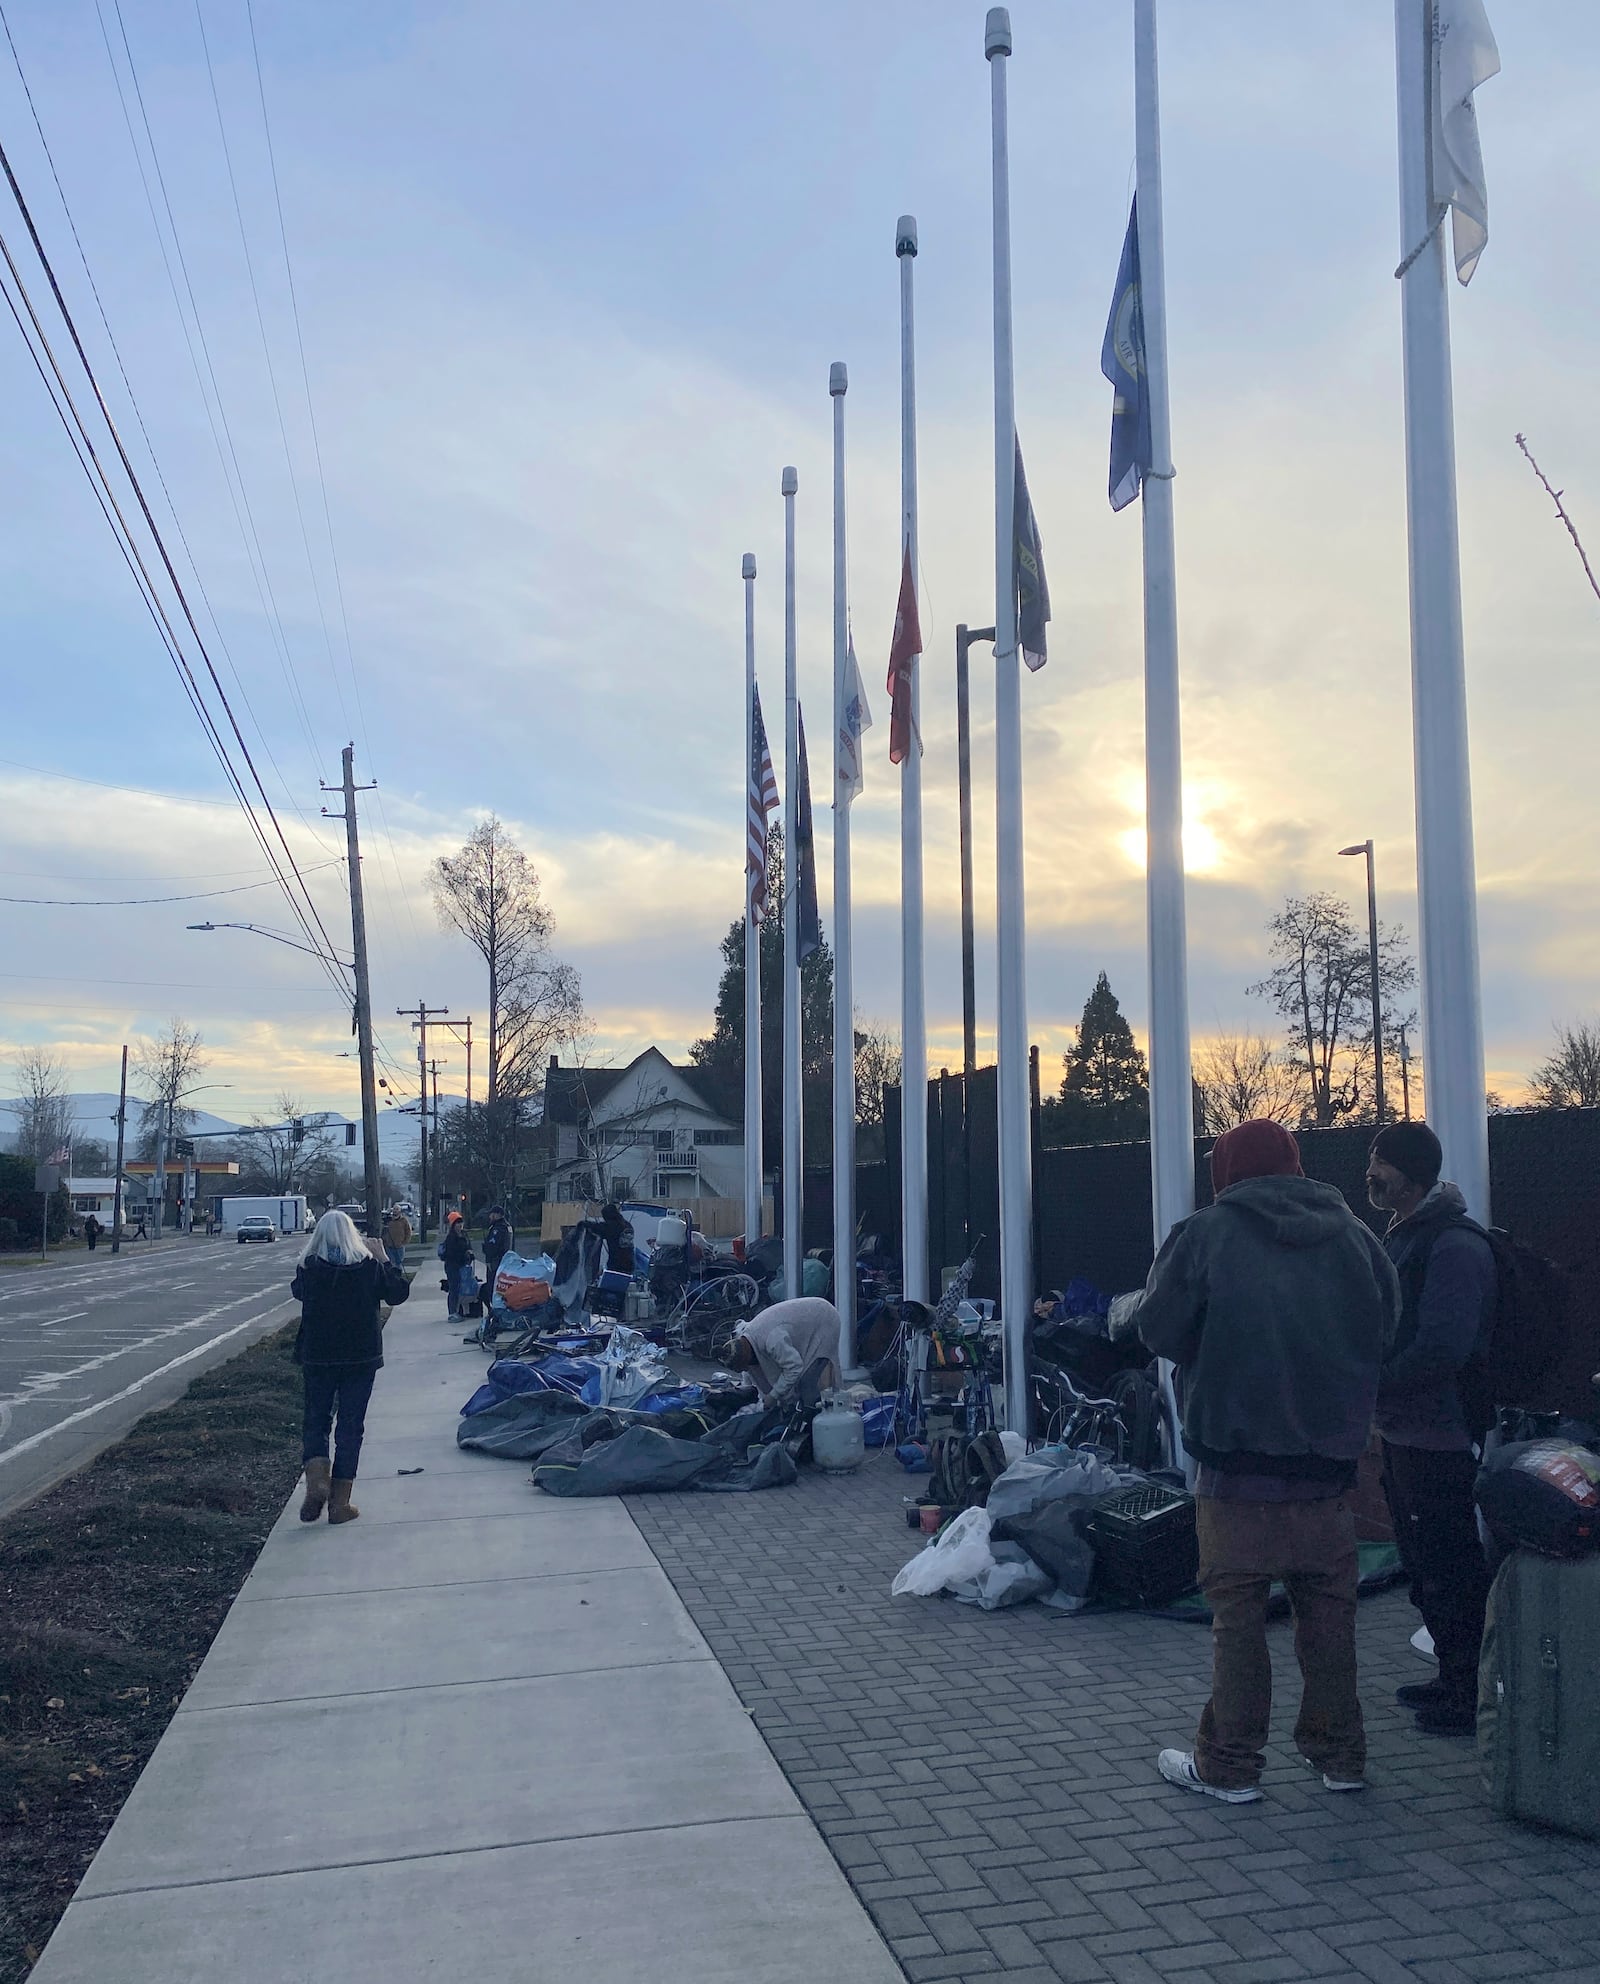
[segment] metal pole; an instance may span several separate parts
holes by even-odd
[[[928,1300],[928,1228],[927,1077],[920,683],[919,655],[910,661],[910,744],[901,765],[902,1072],[901,1152],[902,1284],[907,1299]],[[899,267],[901,316],[901,476],[903,549],[908,553],[913,594],[918,586],[919,540],[915,363],[914,264],[919,249],[916,218],[903,214],[897,221],[895,248]]]
[[[1182,831],[1182,750],[1166,320],[1156,0],[1135,0],[1135,72],[1138,245],[1152,460],[1142,485],[1144,582],[1147,880],[1152,1192],[1155,1241],[1158,1249],[1174,1224],[1194,1211],[1194,1134],[1186,954],[1186,915]]]
[[[991,78],[993,227],[996,577],[997,1081],[1002,1302],[1007,1425],[1027,1437],[1027,1328],[1032,1296],[1032,1187],[1026,983],[1020,660],[1017,647],[1014,502],[1016,447],[1013,373],[1006,72],[1013,41],[1007,9],[995,6],[986,15],[985,48]]]
[[[128,1046],[124,1044],[122,1050],[119,1092],[119,1106],[116,1118],[117,1126],[117,1140],[115,1169],[112,1238],[112,1251],[114,1255],[120,1252],[123,1217],[123,1169],[124,1165],[127,1086]]]
[[[833,1215],[833,1293],[840,1320],[838,1368],[842,1375],[856,1368],[855,1103],[850,809],[853,792],[840,778],[839,743],[844,734],[849,695],[844,412],[848,381],[846,364],[837,361],[830,367],[829,386],[833,425],[833,582],[834,746],[831,754],[833,797],[833,910],[834,932],[832,1207]]]
[[[1395,0],[1401,255],[1425,243],[1401,278],[1419,918],[1424,1068],[1428,1116],[1443,1146],[1446,1174],[1459,1186],[1475,1219],[1491,1217],[1474,855],[1461,605],[1445,231],[1435,227],[1430,184],[1433,0]]]
[[[754,592],[757,569],[754,554],[746,552],[742,560],[745,626],[745,827],[747,863],[744,933],[745,983],[744,1014],[744,1226],[747,1248],[763,1236],[763,1202],[764,1142],[762,1076],[762,998],[761,931],[756,912],[758,901],[765,896],[766,878],[748,873],[748,851],[755,810],[764,806],[757,770]]]
[[[380,1231],[381,1191],[376,1084],[369,970],[356,800],[357,788],[353,770],[353,744],[347,744],[342,753],[342,786],[346,829],[356,997],[354,1014],[357,1032],[362,1116],[364,1188],[367,1234]]]
[[[1369,838],[1365,845],[1368,906],[1372,1004],[1374,1032],[1374,1084],[1376,1121],[1381,1128],[1385,1117],[1384,1070],[1383,1061],[1383,1023],[1380,968],[1379,929],[1376,901],[1374,842]]]
[[[155,1163],[155,1181],[157,1192],[156,1210],[151,1226],[151,1245],[155,1244],[161,1235],[164,1224],[166,1177],[166,1154],[171,1131],[173,1112],[173,1099],[169,1097],[164,1117],[158,1118],[157,1143]]]
[[[975,941],[972,827],[970,690],[969,650],[972,643],[994,640],[994,628],[973,630],[962,624],[956,629],[956,691],[958,738],[958,796],[961,908],[963,1027],[963,1075],[968,1083],[976,1070]]]
[[[803,1252],[802,995],[799,956],[799,850],[798,819],[799,771],[795,580],[795,499],[798,475],[793,467],[784,467],[781,478],[785,517],[785,600],[784,605],[786,761],[784,802],[785,844],[783,1070],[783,1199],[785,1294],[792,1300],[801,1294]]]

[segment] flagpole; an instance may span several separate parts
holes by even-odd
[[[1151,1161],[1155,1244],[1159,1247],[1174,1224],[1194,1211],[1194,1136],[1186,955],[1186,915],[1182,836],[1182,750],[1166,318],[1156,0],[1135,0],[1135,82],[1138,254],[1152,463],[1142,479],[1144,580],[1148,974],[1149,978]]]
[[[910,663],[911,738],[901,766],[902,1075],[901,1142],[902,1286],[907,1299],[928,1300],[927,1137],[925,967],[920,692],[920,655]],[[914,303],[914,262],[919,249],[916,218],[902,214],[897,223],[895,244],[900,276],[901,334],[901,453],[903,549],[909,552],[912,591],[916,593],[919,555]]]
[[[796,469],[784,467],[781,482],[785,513],[785,603],[784,607],[786,755],[784,806],[784,867],[783,1160],[783,1236],[786,1297],[793,1299],[801,1294],[803,1194],[801,969],[799,959],[799,757],[795,588],[795,519]]]
[[[848,662],[844,404],[848,385],[846,364],[835,361],[828,376],[833,420],[833,635],[834,657],[833,843],[834,990],[833,1001],[833,1137],[832,1142],[834,1301],[840,1316],[839,1372],[843,1374],[855,1368],[855,1135],[854,1018],[852,940],[850,802],[853,795],[840,776],[840,745],[847,729],[847,706],[851,691]]]
[[[1429,165],[1433,0],[1395,0],[1401,251],[1412,258],[1401,277],[1420,963],[1428,1117],[1444,1148],[1445,1174],[1459,1186],[1474,1218],[1490,1217],[1487,1122],[1461,599],[1445,231],[1431,210]]]
[[[1012,330],[1006,72],[1012,39],[1008,9],[996,6],[988,11],[984,44],[991,75],[994,300],[996,583],[994,660],[996,671],[997,1031],[1001,1281],[1007,1425],[1027,1437],[1027,1323],[1032,1297],[1032,1199],[1030,1099],[1026,996],[1020,661],[1018,653],[1014,507],[1016,460]]]
[[[765,889],[765,878],[750,878],[747,874],[744,941],[745,970],[744,1055],[745,1232],[747,1248],[763,1235],[763,1135],[761,985],[760,927],[756,919],[757,891]],[[751,785],[757,753],[754,595],[757,570],[754,554],[745,553],[742,561],[745,619],[745,732],[746,840],[750,832]]]

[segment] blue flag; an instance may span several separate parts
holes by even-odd
[[[1147,370],[1141,296],[1136,198],[1132,207],[1102,350],[1102,372],[1114,389],[1110,452],[1109,495],[1113,510],[1123,509],[1139,495],[1143,478],[1152,466],[1150,415],[1146,387]]]

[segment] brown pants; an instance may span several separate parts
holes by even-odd
[[[1272,1677],[1266,1630],[1268,1600],[1274,1578],[1283,1581],[1295,1619],[1295,1650],[1304,1685],[1294,1738],[1298,1750],[1331,1776],[1358,1780],[1365,1770],[1365,1735],[1357,1692],[1355,1634],[1358,1562],[1353,1515],[1344,1495],[1314,1501],[1274,1503],[1197,1498],[1200,1585],[1213,1613],[1213,1691],[1200,1719],[1194,1751],[1197,1772],[1204,1781],[1228,1788],[1254,1786],[1261,1776],[1271,1711]]]

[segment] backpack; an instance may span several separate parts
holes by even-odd
[[[1567,1344],[1572,1292],[1569,1273],[1498,1227],[1485,1228],[1465,1219],[1457,1223],[1483,1234],[1493,1253],[1497,1283],[1495,1306],[1479,1344],[1463,1374],[1463,1399],[1487,1425],[1500,1407],[1528,1407],[1547,1395],[1551,1381],[1559,1369]]]

